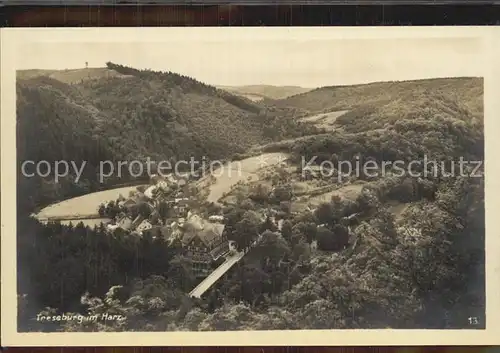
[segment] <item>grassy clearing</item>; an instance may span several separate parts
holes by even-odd
[[[292,212],[299,212],[304,210],[308,207],[316,207],[323,203],[329,202],[333,196],[337,196],[354,201],[360,193],[365,183],[356,183],[343,186],[337,188],[335,184],[320,188],[321,189],[335,188],[337,189],[333,190],[316,195],[310,196],[311,193],[314,194],[314,190],[311,190],[309,195],[300,196],[297,200],[293,202],[292,207]]]
[[[410,207],[411,203],[401,203],[397,201],[391,201],[388,203],[389,209],[389,210],[394,216],[396,221],[397,221],[401,220],[402,216],[403,213]]]
[[[305,117],[300,119],[301,121],[306,122],[314,122],[324,124],[330,124],[334,123],[337,118],[342,115],[346,114],[349,110],[342,110],[340,111],[334,111],[326,113],[317,114],[310,116]]]

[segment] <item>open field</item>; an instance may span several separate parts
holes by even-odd
[[[342,115],[343,115],[349,111],[347,110],[343,110],[339,111],[335,111],[327,113],[316,114],[314,115],[301,118],[301,121],[305,122],[330,123],[328,124],[334,123],[337,118]]]
[[[130,191],[135,191],[138,186],[129,186],[127,187],[117,188],[104,191],[96,192],[70,199],[48,206],[41,210],[35,217],[40,218],[59,217],[66,216],[75,216],[97,214],[97,208],[101,203],[117,199],[121,195],[128,198]]]
[[[313,123],[319,128],[323,128],[329,130],[333,129],[333,125],[338,118],[348,112],[348,110],[342,110],[338,111],[334,111],[327,113],[316,114],[299,119],[303,122]]]
[[[299,212],[305,209],[309,206],[314,208],[320,205],[320,204],[329,202],[333,196],[337,196],[354,201],[362,190],[364,183],[358,183],[354,184],[350,184],[339,188],[332,191],[327,192],[315,196],[309,197],[305,195],[299,198],[299,200],[293,202],[292,207],[293,212]]]
[[[400,220],[403,213],[409,208],[411,204],[409,203],[402,203],[395,201],[393,201],[389,203],[389,210],[394,216],[396,221]]]
[[[242,94],[243,97],[248,99],[254,102],[258,102],[263,100],[264,98],[262,96],[250,94]]]
[[[342,187],[338,189],[331,192],[328,192],[324,194],[312,197],[309,201],[314,205],[318,205],[324,202],[328,201],[334,196],[340,196],[341,198],[345,198],[351,200],[355,200],[361,191],[364,185],[362,184],[351,184]]]

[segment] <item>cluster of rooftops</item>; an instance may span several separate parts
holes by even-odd
[[[129,198],[118,202],[118,206],[124,211],[116,216],[113,224],[108,224],[107,229],[111,232],[119,228],[141,237],[148,232],[154,237],[161,237],[172,243],[176,242],[181,244],[185,253],[199,267],[203,267],[212,261],[216,261],[232,249],[230,243],[224,233],[224,217],[220,215],[213,215],[205,218],[190,209],[190,199],[183,196],[181,189],[186,183],[184,178],[175,178],[171,176],[163,177],[152,176],[152,184],[145,189],[143,193],[138,192]],[[162,220],[158,213],[159,201],[159,192],[170,190],[173,184],[180,188],[178,192],[170,193],[168,198],[161,198],[174,213],[166,220]],[[143,207],[150,207],[149,217],[145,217],[141,211],[134,219],[127,210],[139,204]]]

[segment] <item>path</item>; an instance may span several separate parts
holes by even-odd
[[[245,254],[244,252],[239,252],[227,258],[226,257],[226,261],[222,264],[205,278],[202,282],[195,287],[189,294],[192,297],[199,298],[216,282],[233,266],[242,259]]]

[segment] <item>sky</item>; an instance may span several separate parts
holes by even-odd
[[[171,71],[190,76],[208,84],[235,86],[265,84],[282,86],[291,85],[306,87],[317,87],[335,85],[345,85],[381,81],[403,80],[438,77],[484,76],[481,42],[474,38],[403,38],[365,39],[263,40],[247,38],[240,41],[226,41],[211,37],[210,39],[197,39],[188,41],[138,42],[95,42],[77,43],[67,42],[31,43],[21,46],[17,53],[17,69],[66,69],[83,68],[87,60],[89,67],[104,67],[108,61],[141,69],[145,68],[164,71]]]

